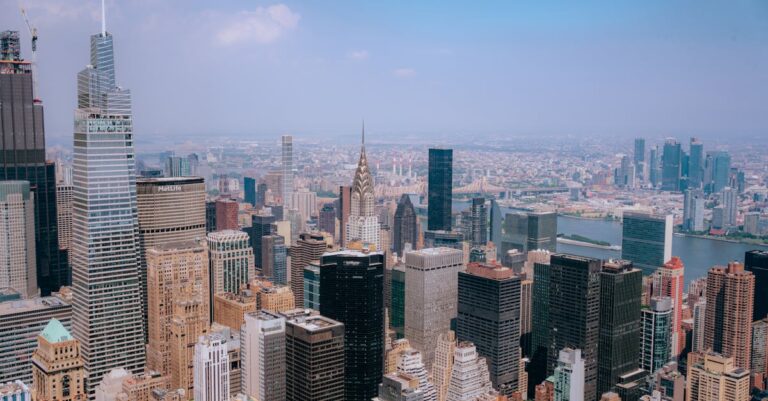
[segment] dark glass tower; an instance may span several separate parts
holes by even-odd
[[[658,215],[640,212],[625,212],[623,216],[622,237],[622,259],[632,261],[636,267],[642,269],[644,274],[650,275],[671,259],[673,223],[673,215]]]
[[[547,250],[551,252],[556,252],[557,224],[557,216],[555,212],[534,212],[528,214],[528,230],[526,247],[526,251],[530,251],[540,249]]]
[[[636,177],[642,179],[644,178],[645,154],[645,138],[636,138],[634,141],[634,157],[635,173]]]
[[[547,357],[550,339],[549,332],[550,265],[543,263],[534,263],[534,273],[532,303],[532,320],[531,351],[529,355],[530,361],[528,366],[529,380],[528,394],[533,394],[535,390],[535,386],[547,378]]]
[[[600,307],[600,274],[602,262],[596,259],[566,254],[553,254],[550,260],[549,301],[549,315],[548,319],[549,339],[547,374],[552,374],[556,366],[559,351],[565,348],[581,348],[585,364],[585,389],[584,400],[597,400],[597,369]]]
[[[253,206],[256,206],[257,198],[256,183],[256,179],[252,177],[247,177],[247,175],[244,179],[244,198],[245,202],[249,203]]]
[[[485,198],[481,197],[477,197],[472,199],[469,217],[469,229],[466,234],[472,245],[473,246],[485,246],[488,241],[488,212],[485,203]]]
[[[56,202],[55,165],[51,162],[46,162],[45,155],[44,113],[42,102],[38,99],[34,99],[32,65],[20,58],[18,33],[13,30],[0,33],[3,50],[0,60],[0,180],[22,180],[30,182],[30,187],[34,194],[36,259],[38,284],[42,295],[47,295],[65,285],[71,285],[71,273],[65,251],[59,251]]]
[[[214,201],[206,201],[206,233],[208,233],[216,231],[216,208],[215,210],[216,202]]]
[[[682,171],[682,152],[680,143],[673,139],[668,139],[664,145],[662,156],[662,182],[661,189],[669,191],[680,191],[680,182]]]
[[[604,262],[600,278],[600,328],[599,332],[597,394],[602,394],[609,391],[614,391],[614,386],[620,382],[621,377],[638,369],[639,361],[641,327],[640,323],[641,313],[642,273],[639,269],[634,268],[631,262],[622,260]]]
[[[384,255],[378,252],[356,251],[347,250],[323,255],[320,268],[320,311],[322,315],[343,323],[345,327],[344,355],[345,359],[344,400],[370,400],[378,394],[378,385],[383,374],[384,334],[384,304],[383,299]]]
[[[429,149],[428,180],[428,230],[435,231],[433,230],[451,231],[452,195],[452,149]]]
[[[479,354],[487,358],[489,362],[490,377],[494,387],[507,396],[518,390],[520,357],[520,317],[521,279],[510,269],[497,264],[491,265],[470,262],[465,272],[459,272],[458,283],[458,308],[456,333],[459,341],[469,341],[474,343]]]
[[[416,249],[418,237],[417,216],[409,195],[403,194],[397,206],[394,217],[394,230],[393,251],[399,256],[403,256],[405,245],[407,243],[411,244],[411,249]]]
[[[256,202],[254,206],[260,207],[264,207],[266,203],[266,193],[268,189],[268,187],[266,183],[261,183],[257,185],[256,197],[255,202]]]
[[[703,144],[696,138],[691,138],[690,143],[688,163],[688,188],[701,189],[703,184],[704,170],[704,157]]]
[[[258,265],[258,266],[263,268],[262,263],[262,237],[277,234],[275,224],[276,218],[272,215],[252,215],[252,223],[251,227],[245,230],[249,234],[251,246],[253,249],[254,255],[254,259]]]
[[[755,278],[755,286],[753,316],[752,321],[756,321],[765,318],[768,314],[768,251],[758,250],[752,250],[745,253],[745,270],[751,272]]]

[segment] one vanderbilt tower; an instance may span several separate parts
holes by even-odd
[[[87,374],[87,390],[90,400],[94,398],[95,387],[100,383],[104,375],[114,368],[123,368],[134,373],[142,373],[145,363],[145,356],[140,285],[136,186],[130,91],[118,87],[115,81],[113,37],[106,29],[102,2],[102,31],[91,37],[90,47],[91,55],[90,65],[78,74],[78,107],[75,112],[73,172],[73,188],[72,253],[74,298],[73,309],[73,333],[81,342],[82,354]]]

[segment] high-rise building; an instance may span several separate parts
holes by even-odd
[[[391,328],[395,331],[397,338],[403,338],[405,334],[405,278],[405,266],[402,264],[396,264],[392,269],[390,279],[390,294],[389,323]]]
[[[732,227],[737,225],[738,203],[738,195],[734,189],[726,186],[721,190],[721,201],[723,209],[723,227]]]
[[[424,401],[424,394],[419,388],[419,382],[418,378],[402,373],[390,373],[383,376],[382,381],[379,385],[378,396],[373,398],[373,401]]]
[[[206,234],[211,232],[216,231],[216,211],[215,207],[216,205],[215,201],[206,201],[205,205],[206,215]]]
[[[239,230],[240,226],[238,220],[239,205],[237,201],[229,198],[221,197],[215,201],[216,223],[216,231],[227,230]]]
[[[470,263],[465,271],[459,272],[458,283],[458,314],[456,328],[456,335],[460,341],[472,341],[477,348],[477,352],[488,360],[491,381],[498,391],[508,396],[519,390],[518,387],[520,359],[520,278],[512,269],[493,264]]]
[[[366,400],[374,397],[378,393],[377,386],[382,376],[384,345],[384,307],[383,296],[384,254],[376,252],[346,250],[325,254],[321,259],[320,311],[322,315],[343,323],[345,327],[345,400]]]
[[[65,327],[71,328],[72,311],[71,306],[71,292],[69,298],[63,293],[55,293],[51,296],[4,302],[0,302],[0,337],[3,341],[0,345],[0,383],[10,382],[20,380],[26,383],[33,383],[30,359],[37,345],[36,337],[42,331],[52,318],[59,320]],[[63,289],[70,290],[65,286]]]
[[[247,176],[243,176],[243,183],[244,201],[255,207],[257,204],[257,200],[256,178]]]
[[[520,341],[524,356],[530,357],[532,352],[531,348],[532,342],[532,329],[533,297],[533,285],[532,274],[530,278],[521,280],[520,316]]]
[[[360,156],[351,189],[349,220],[346,227],[345,245],[351,241],[359,241],[365,244],[370,244],[375,245],[376,250],[382,250],[380,238],[380,227],[374,206],[375,202],[374,181],[369,169],[365,150],[364,137],[364,130]]]
[[[241,286],[249,282],[254,275],[254,259],[253,250],[250,246],[248,236],[245,232],[232,230],[212,232],[207,235],[209,254],[209,264],[211,299],[216,293],[227,292],[238,293]]]
[[[137,194],[140,253],[141,251],[140,275],[142,291],[143,316],[145,327],[145,335],[148,335],[147,320],[148,297],[147,280],[147,269],[146,250],[169,243],[196,241],[203,239],[206,231],[205,210],[205,184],[203,178],[197,177],[174,177],[164,178],[138,179],[136,184]]]
[[[397,372],[397,365],[404,352],[411,349],[409,339],[404,338],[388,341],[386,348],[384,370],[384,374]]]
[[[281,139],[282,180],[281,197],[283,201],[283,205],[286,206],[293,207],[290,204],[293,191],[294,178],[293,153],[293,137],[290,135],[283,135]]]
[[[600,274],[602,262],[597,259],[565,254],[553,254],[550,259],[549,286],[549,314],[548,319],[549,339],[547,372],[552,373],[557,365],[558,352],[564,348],[573,347],[580,349],[585,362],[585,375],[584,400],[592,400],[597,398],[597,360],[600,318]]]
[[[59,182],[56,186],[56,195],[58,228],[59,250],[66,250],[68,255],[69,255],[72,233],[72,206],[73,188],[71,183]]]
[[[33,399],[41,401],[84,401],[87,397],[85,390],[85,373],[80,355],[80,344],[59,321],[52,318],[41,333],[37,337],[37,348],[32,356]]]
[[[760,225],[760,212],[746,212],[744,215],[744,222],[743,229],[744,233],[750,234],[755,236],[759,236],[762,231]]]
[[[661,172],[661,189],[669,191],[679,191],[682,171],[682,154],[683,154],[680,143],[674,139],[670,138],[665,141],[663,149]]]
[[[453,154],[453,149],[433,149],[429,149],[428,172],[428,230],[433,231],[451,231],[453,172],[452,166]]]
[[[244,362],[241,373],[242,381],[242,388],[246,395],[258,400],[271,401],[286,400],[286,319],[273,312],[263,310],[259,312],[252,312],[245,315],[245,323],[242,330],[241,351],[241,357]]]
[[[528,213],[520,212],[515,213],[507,213],[504,220],[504,230],[501,246],[501,253],[503,254],[512,249],[517,249],[522,253],[538,250],[546,250],[554,253],[556,249],[557,227],[557,216],[555,212],[532,212]]]
[[[704,352],[704,337],[706,321],[706,298],[703,297],[696,301],[693,307],[693,327],[691,335],[691,351],[696,352]]]
[[[130,92],[115,85],[113,37],[102,27],[102,32],[91,36],[91,64],[78,74],[78,108],[75,113],[73,168],[72,278],[74,299],[73,308],[73,333],[81,342],[82,355],[88,377],[85,385],[89,398],[93,399],[95,386],[111,369],[121,367],[133,373],[141,373],[145,364],[144,333],[140,265],[140,255],[133,129]]]
[[[485,198],[480,197],[476,198],[473,198],[470,209],[470,232],[468,233],[468,239],[473,246],[484,246],[488,241],[488,213],[486,205]]]
[[[255,202],[254,206],[258,208],[264,207],[266,204],[266,198],[268,187],[266,183],[259,183],[256,187],[256,195]]]
[[[210,319],[209,268],[208,253],[205,243],[194,241],[159,244],[146,250],[148,297],[148,325],[147,368],[167,376],[171,376],[171,366],[175,364],[188,364],[192,361],[171,361],[171,323],[177,312],[186,309],[189,304],[196,304],[194,311],[199,315],[188,317],[202,325],[200,332],[187,339],[192,343],[187,346],[193,346],[198,336],[207,332]],[[188,358],[184,352],[175,354],[182,358]]]
[[[295,305],[303,305],[305,297],[304,290],[305,284],[303,279],[304,275],[304,269],[309,266],[312,261],[319,261],[324,252],[328,250],[328,245],[326,241],[325,236],[320,233],[301,233],[298,238],[294,246],[291,247],[291,286],[295,299]]]
[[[700,354],[689,354],[689,358],[687,376],[686,401],[746,401],[750,399],[749,373],[747,369],[740,368],[735,365],[733,358],[725,357],[715,353],[704,353]]]
[[[450,330],[439,334],[437,338],[434,356],[434,361],[432,367],[432,375],[437,394],[437,401],[446,401],[448,387],[450,382],[453,365],[456,342],[455,332]]]
[[[470,342],[463,341],[457,344],[454,351],[454,359],[450,382],[447,389],[446,401],[468,401],[481,399],[493,391],[488,368],[485,358],[481,357],[478,353],[475,346]]]
[[[259,294],[255,294],[251,291],[242,291],[237,294],[224,292],[215,295],[213,299],[213,322],[229,327],[230,329],[238,332],[244,323],[244,317],[246,313],[257,311],[257,301]]]
[[[337,239],[339,244],[343,246],[347,243],[347,237],[346,230],[349,220],[351,196],[351,186],[339,186],[339,194],[337,212],[337,216],[339,223],[339,234]]]
[[[750,372],[753,378],[754,387],[758,387],[760,384],[765,385],[766,378],[768,378],[768,317],[767,317],[752,323],[752,352],[750,366]]]
[[[288,284],[287,257],[287,250],[284,237],[277,235],[266,235],[261,238],[261,255],[262,259],[259,265],[261,269],[261,273],[277,284]]]
[[[565,401],[588,400],[589,398],[584,398],[586,382],[585,375],[586,375],[585,362],[579,349],[565,348],[559,351],[559,355],[557,361],[557,366],[554,370],[553,376],[554,388],[554,401]]]
[[[615,169],[614,176],[614,184],[620,188],[631,189],[635,187],[636,174],[635,171],[635,166],[630,160],[629,155],[623,155],[620,161],[620,166]]]
[[[768,251],[760,250],[752,250],[745,253],[745,270],[752,273],[755,278],[755,285],[753,315],[752,320],[756,321],[768,316],[768,292],[764,290],[768,287]]]
[[[30,183],[26,181],[0,181],[0,255],[0,288],[10,288],[19,293],[22,298],[29,298],[38,295],[35,234],[34,193],[30,191]]]
[[[671,258],[673,226],[673,215],[666,216],[636,212],[624,212],[623,217],[622,240],[622,259],[632,261],[635,267],[640,268],[646,276],[651,274]]]
[[[457,276],[460,270],[464,270],[463,261],[463,252],[449,248],[429,248],[405,253],[405,283],[405,306],[404,333],[413,347],[421,352],[426,367],[431,370],[438,335],[451,329],[451,320],[456,317],[457,305]]]
[[[690,231],[702,231],[705,229],[704,224],[704,212],[705,208],[704,203],[704,196],[701,190],[688,188],[684,193],[683,229]]]
[[[59,251],[58,234],[55,168],[54,163],[46,161],[46,152],[42,102],[35,94],[32,62],[21,60],[18,31],[5,31],[0,34],[0,41],[9,45],[0,57],[0,121],[0,181],[29,181],[30,191],[34,193],[35,249],[36,255],[35,260],[38,284],[42,295],[46,296],[71,283],[71,274],[65,253]]]
[[[490,226],[489,231],[490,232],[489,241],[493,242],[497,247],[500,254],[503,228],[503,223],[504,217],[501,211],[501,209],[496,199],[491,199],[489,222]],[[496,255],[498,258],[499,254]]]
[[[728,358],[733,358],[733,365],[738,368],[749,369],[750,365],[751,339],[751,327],[753,312],[755,285],[755,279],[752,273],[744,270],[744,266],[737,262],[730,262],[727,267],[717,266],[710,269],[707,278],[707,304],[705,321],[704,348],[719,353]]]
[[[545,263],[534,263],[533,276],[532,314],[531,318],[532,324],[531,342],[529,358],[530,358],[529,369],[529,392],[535,392],[537,383],[543,382],[547,378],[548,357],[550,341],[549,322],[549,308],[551,271],[548,259]]]
[[[419,382],[418,388],[423,392],[425,401],[437,401],[437,393],[434,385],[430,380],[428,371],[422,360],[422,354],[418,351],[412,348],[406,350],[401,354],[397,363],[397,372],[418,378]]]
[[[642,285],[642,272],[633,266],[630,261],[618,260],[609,260],[604,262],[600,274],[599,325],[598,355],[597,394],[602,394],[614,390],[614,386],[619,382],[621,377],[636,370],[639,364],[637,356],[640,350],[640,337],[641,333],[640,320]]]
[[[637,178],[641,180],[645,180],[645,168],[646,162],[645,153],[645,138],[635,138],[634,143],[634,149],[633,158],[635,169],[635,173]]]
[[[729,153],[722,151],[707,152],[705,182],[707,183],[706,188],[709,193],[717,193],[723,190],[725,187],[729,185],[729,181],[731,166],[731,159]]]
[[[322,232],[330,234],[333,238],[337,238],[336,226],[337,212],[334,203],[325,203],[323,205],[318,213],[318,229]]]
[[[177,156],[169,156],[165,161],[165,173],[166,177],[187,177],[192,175],[190,161],[187,157]]]
[[[227,345],[227,339],[219,334],[212,334],[205,336],[201,336],[195,348],[194,359],[194,401],[228,401],[230,397],[229,359]]]
[[[657,271],[658,279],[658,283],[656,291],[660,296],[670,297],[672,304],[672,320],[670,328],[672,357],[677,357],[682,353],[685,346],[685,332],[682,327],[683,311],[684,275],[684,266],[681,259],[675,256],[670,259],[666,262]]]
[[[291,193],[291,209],[294,209],[298,211],[303,221],[307,221],[313,216],[317,216],[317,193],[309,191],[305,189],[300,189]]]
[[[463,250],[464,245],[463,243],[464,237],[462,233],[453,231],[432,231],[428,230],[424,232],[424,247],[428,248],[447,247],[460,250]]]
[[[191,297],[174,304],[170,321],[170,334],[168,343],[170,350],[169,362],[170,370],[170,383],[173,388],[182,388],[189,394],[193,394],[194,386],[194,352],[198,336],[209,334],[210,320],[206,305],[200,297]]]
[[[254,257],[258,267],[262,268],[261,264],[263,263],[262,246],[262,238],[265,236],[278,234],[275,223],[277,220],[275,216],[271,214],[256,214],[251,217],[252,222],[251,227],[247,230],[249,237],[251,246],[253,250]]]
[[[286,401],[321,400],[340,400],[344,398],[344,324],[310,311],[298,309],[280,314],[286,319],[285,330],[285,355],[286,371],[285,375]]]
[[[312,263],[305,267],[303,273],[303,303],[298,305],[303,305],[303,307],[307,309],[320,310],[320,273],[319,260]]]
[[[690,137],[690,143],[688,163],[688,187],[695,189],[702,189],[704,180],[705,167],[704,162],[704,158],[703,143],[698,138]]]
[[[403,194],[397,205],[394,217],[393,244],[392,250],[399,256],[404,255],[406,244],[410,244],[411,249],[417,249],[418,237],[418,231],[417,218],[415,210],[408,194]]]
[[[641,314],[641,326],[639,366],[648,372],[653,373],[669,362],[671,355],[671,349],[672,300],[668,297],[653,297],[651,301],[650,305],[642,309]]]

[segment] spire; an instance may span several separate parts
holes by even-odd
[[[105,0],[101,0],[101,9],[102,13],[101,17],[102,29],[102,36],[106,36],[106,17],[105,4]]]
[[[364,118],[362,121],[362,145],[364,148],[365,142],[365,127]]]

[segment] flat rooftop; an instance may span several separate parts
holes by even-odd
[[[47,297],[40,297],[29,299],[8,301],[0,303],[0,316],[7,315],[30,312],[52,308],[69,306],[69,304],[60,298],[53,296],[49,296]]]

